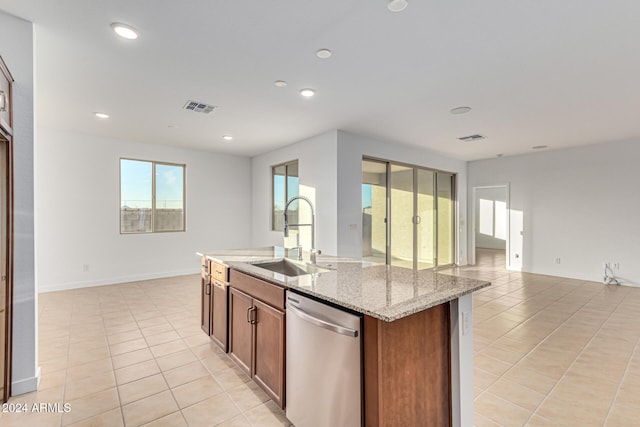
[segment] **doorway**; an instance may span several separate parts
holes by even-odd
[[[415,166],[374,159],[364,158],[362,165],[362,249],[362,259],[418,270],[452,265],[454,261],[455,247],[455,229],[454,225],[455,211],[455,174]]]
[[[509,247],[509,193],[507,184],[494,186],[474,187],[473,192],[473,231],[472,236],[473,244],[472,264],[476,265],[488,262],[494,263],[498,262],[502,265],[493,265],[493,267],[507,266]]]

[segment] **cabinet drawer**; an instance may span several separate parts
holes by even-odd
[[[225,282],[229,282],[229,274],[228,269],[225,265],[221,264],[211,261],[210,268],[210,274],[213,279]]]
[[[234,270],[231,270],[230,279],[230,285],[235,288],[239,289],[255,298],[276,308],[281,310],[285,310],[285,289],[281,287]]]
[[[12,134],[11,123],[12,106],[11,103],[12,98],[11,93],[11,86],[12,78],[1,57],[0,58],[0,125],[7,133]]]

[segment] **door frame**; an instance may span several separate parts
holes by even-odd
[[[3,387],[5,392],[0,397],[1,402],[6,402],[11,395],[12,375],[12,361],[13,305],[13,248],[14,244],[13,237],[13,155],[12,135],[4,132],[0,127],[0,149],[4,151],[5,160],[2,166],[5,170],[2,174],[6,174],[3,187],[0,191],[4,192],[5,202],[6,206],[0,206],[0,208],[7,210],[4,224],[5,232],[5,238],[0,243],[5,246],[6,257],[5,264],[6,271],[4,283],[0,279],[0,286],[5,286],[5,338],[0,344],[5,347],[5,358],[0,369],[5,369],[4,382]]]
[[[476,221],[478,213],[476,208],[477,190],[490,189],[504,189],[505,191],[506,208],[507,212],[506,218],[507,224],[505,248],[505,268],[508,270],[516,270],[510,264],[511,245],[510,244],[511,219],[510,190],[510,183],[508,182],[505,184],[501,184],[485,186],[476,186],[472,188],[471,217],[470,238],[469,259],[471,265],[476,265]]]

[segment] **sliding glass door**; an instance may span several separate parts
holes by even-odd
[[[455,175],[409,165],[403,165],[379,160],[363,159],[363,173],[362,190],[363,216],[362,255],[364,259],[417,270],[453,264],[455,244],[454,223]]]
[[[437,175],[437,233],[438,237],[437,242],[438,246],[437,251],[438,257],[437,264],[440,266],[453,264],[455,260],[454,253],[454,237],[454,175],[446,173],[438,172]]]
[[[362,186],[362,227],[363,231],[362,240],[362,256],[364,260],[383,263],[386,263],[387,253],[387,165],[383,162],[365,160],[363,163]]]
[[[413,168],[391,164],[390,167],[390,187],[391,191],[390,198],[390,217],[391,255],[390,264],[396,266],[410,268],[414,268],[414,226],[413,222],[414,214],[414,189]]]
[[[437,252],[436,247],[437,238],[436,227],[436,202],[434,197],[435,189],[435,172],[423,169],[414,169],[416,176],[417,185],[416,198],[416,232],[417,238],[416,259],[416,269],[424,269],[436,267]]]

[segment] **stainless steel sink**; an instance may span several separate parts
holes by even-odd
[[[290,277],[294,277],[317,273],[327,272],[331,270],[321,268],[315,265],[283,258],[278,260],[254,263],[251,263],[256,267],[261,268]]]

